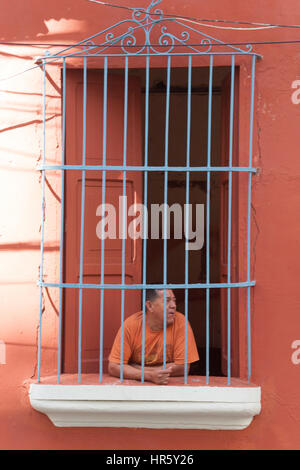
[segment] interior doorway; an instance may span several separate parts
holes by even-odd
[[[187,69],[172,69],[169,108],[168,163],[171,166],[186,166],[187,149]],[[190,161],[190,166],[207,166],[208,122],[208,104],[209,68],[193,68],[191,102]],[[163,166],[165,161],[165,120],[166,98],[166,70],[154,68],[151,72],[151,82],[149,100],[149,148],[148,165],[153,166]],[[189,289],[188,298],[188,312],[185,312],[185,289],[175,289],[178,311],[187,314],[193,330],[199,352],[200,361],[191,366],[191,375],[205,375],[206,365],[206,289]],[[206,230],[207,172],[190,172],[189,201],[193,208],[192,219],[195,225],[195,204],[204,204],[204,244],[200,249],[188,251],[188,283],[206,283]],[[220,265],[221,236],[220,232],[221,210],[221,184],[222,176],[217,172],[211,172],[210,187],[210,248],[209,252],[210,266],[210,282],[219,283],[221,278]],[[211,166],[222,166],[222,161],[222,86],[231,69],[224,67],[217,67],[215,73],[212,94],[211,151]],[[220,288],[210,289],[209,359],[211,376],[222,376],[226,371],[222,370],[221,305]],[[174,220],[171,213],[170,237],[167,241],[166,257],[167,283],[180,284],[185,283],[185,238],[176,239],[172,227]],[[150,234],[147,243],[147,283],[163,282],[164,258],[164,242],[163,238],[151,239]],[[186,201],[186,172],[168,172],[167,205],[180,204],[183,212]],[[164,172],[148,172],[148,215],[151,211],[151,204],[164,204]],[[151,218],[149,217],[148,233],[151,233]]]

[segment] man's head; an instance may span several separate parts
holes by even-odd
[[[173,324],[174,320],[174,316],[176,309],[176,299],[172,290],[168,289],[165,290],[161,289],[148,289],[146,292],[146,303],[147,315],[150,326],[154,329],[161,330],[164,326],[164,311],[166,311],[166,325],[169,326]]]

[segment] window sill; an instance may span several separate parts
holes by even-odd
[[[47,415],[54,425],[60,427],[112,427],[201,429],[220,430],[241,430],[249,426],[254,416],[260,413],[261,407],[261,388],[238,379],[234,379],[234,385],[226,386],[225,378],[222,385],[218,379],[217,386],[211,385],[179,385],[157,386],[149,384],[143,385],[130,381],[126,381],[126,385],[120,383],[87,385],[31,384],[29,395],[31,404],[34,409]]]

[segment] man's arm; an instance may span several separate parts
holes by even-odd
[[[155,383],[161,385],[166,385],[171,374],[172,370],[172,365],[171,368],[169,363],[168,366],[165,370],[161,366],[157,367],[144,367],[144,380]],[[134,364],[123,364],[123,378],[127,379],[136,380],[141,380],[142,376],[141,366]],[[109,362],[108,369],[109,374],[115,377],[120,377],[120,373],[121,369],[120,364]]]
[[[172,363],[172,369],[171,376],[184,376],[185,372],[185,365],[183,364],[178,364]],[[187,376],[189,373],[190,365],[188,362],[187,367]]]
[[[170,376],[184,376],[185,370],[184,364],[167,363],[166,365],[168,369],[171,367],[171,371]],[[149,367],[145,366],[143,371],[150,371],[150,372],[156,369],[162,369],[162,368],[161,364],[160,366],[153,366]],[[138,364],[132,363],[131,366],[135,368],[141,370],[142,366]],[[187,374],[189,374],[190,364],[187,364]]]

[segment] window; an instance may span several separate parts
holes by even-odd
[[[249,380],[251,371],[250,328],[250,291],[254,283],[250,276],[250,224],[252,160],[252,139],[255,54],[231,47],[202,34],[177,21],[166,21],[175,31],[168,34],[161,24],[165,18],[151,16],[152,3],[145,13],[134,11],[132,21],[138,24],[137,39],[133,41],[134,29],[114,36],[108,32],[102,44],[101,34],[53,57],[62,61],[62,165],[47,165],[46,91],[44,87],[44,155],[42,167],[43,207],[42,231],[41,300],[38,377],[40,382],[42,365],[42,319],[44,290],[55,289],[59,292],[57,380],[60,384],[62,375],[76,374],[81,384],[83,374],[98,374],[101,390],[84,389],[92,403],[102,397],[96,408],[96,424],[104,402],[122,401],[128,394],[120,387],[116,395],[105,381],[108,355],[117,330],[129,314],[144,308],[144,294],[146,286],[158,283],[173,290],[178,300],[178,308],[192,324],[201,360],[191,368],[191,379],[188,383],[186,374],[180,384],[192,385],[177,392],[178,381],[163,391],[147,390],[143,399],[151,400],[173,412],[180,401],[182,416],[201,408],[205,416],[209,409],[209,391],[199,385],[211,385],[211,374],[221,378],[217,384],[236,385],[235,389],[226,392],[229,414],[239,416],[230,424],[232,430],[246,427],[259,409],[259,387],[239,387],[247,369]],[[57,283],[45,278],[43,259],[46,173],[58,171],[61,175],[60,266]],[[166,223],[160,233],[148,216],[148,235],[155,228],[156,237],[124,236],[138,214],[133,210],[142,203],[149,214],[155,204],[177,205],[178,211],[185,215],[184,206],[190,204],[192,208],[188,221],[184,218],[170,225],[169,239],[166,239]],[[249,113],[247,119],[248,152],[239,140],[239,56],[250,56],[251,79],[247,84]],[[202,222],[190,227],[195,236],[191,241],[177,236],[176,230],[181,228],[181,235],[198,214],[192,211],[198,205],[204,208]],[[132,385],[135,397],[119,410],[121,414],[143,398],[138,386]],[[77,410],[82,391],[70,383],[65,387],[73,387],[71,400]],[[53,392],[46,388],[46,393],[54,393],[57,401],[67,402],[68,388]],[[32,403],[50,399],[41,397],[41,388],[32,388]],[[215,394],[217,402],[221,404],[219,419],[224,398],[220,387]],[[246,350],[240,336],[248,329],[248,344]],[[156,26],[162,35],[150,41],[150,35]],[[212,427],[221,425],[213,417],[217,408],[212,408]],[[203,422],[184,424],[184,417],[181,426],[204,426]],[[110,237],[102,237],[108,228],[102,221],[109,221]],[[141,25],[146,33],[146,44],[142,46]],[[43,59],[44,85],[47,62],[50,56]],[[96,425],[88,412],[85,421]],[[128,219],[123,215],[133,207]],[[213,40],[221,47],[214,50]],[[249,405],[240,407],[235,400]],[[113,425],[122,425],[117,417]],[[165,424],[159,419],[156,424],[160,427]],[[107,203],[112,211],[102,207]],[[169,427],[175,423],[166,419]],[[66,423],[61,416],[57,422]]]

